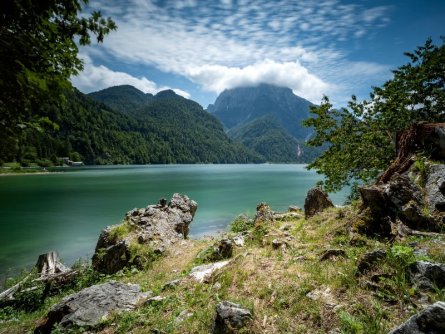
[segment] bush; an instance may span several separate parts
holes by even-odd
[[[245,214],[241,214],[235,218],[236,219],[232,221],[230,225],[230,231],[236,233],[244,232],[250,230],[253,226],[253,220],[246,215]]]

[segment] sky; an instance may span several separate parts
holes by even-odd
[[[84,71],[71,79],[75,87],[86,93],[118,85],[129,84],[146,93],[155,94],[161,90],[172,89],[178,94],[196,101],[206,108],[224,90],[238,87],[253,86],[264,83],[291,88],[295,94],[316,104],[320,103],[323,95],[327,95],[335,107],[345,107],[352,94],[361,99],[369,98],[372,86],[379,86],[392,77],[392,70],[408,62],[404,52],[411,52],[431,37],[436,44],[441,43],[440,37],[445,35],[445,0],[358,0],[354,1],[336,0],[171,0],[90,0],[88,7],[84,8],[84,15],[99,9],[104,17],[112,17],[119,28],[106,36],[103,43],[80,48],[79,56],[84,62]]]

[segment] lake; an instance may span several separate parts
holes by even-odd
[[[226,229],[228,224],[240,213],[254,214],[257,203],[265,201],[276,211],[286,210],[289,205],[303,206],[306,193],[321,177],[314,172],[305,170],[305,165],[285,164],[264,164],[260,165],[168,165],[84,167],[76,169],[65,168],[63,172],[39,175],[0,176],[0,273],[3,278],[10,271],[16,272],[20,268],[35,265],[38,255],[56,249],[65,263],[71,264],[80,257],[86,258],[92,255],[100,231],[106,226],[119,223],[127,211],[156,203],[162,197],[169,199],[173,193],[177,192],[185,194],[198,203],[198,209],[194,220],[190,226],[190,237],[196,237],[213,234]],[[343,204],[346,194],[344,192],[330,195],[335,204]]]

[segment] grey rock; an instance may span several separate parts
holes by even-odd
[[[174,323],[177,324],[178,324],[184,321],[193,315],[193,313],[188,311],[189,310],[184,310],[175,318]]]
[[[245,239],[244,235],[240,234],[235,236],[232,239],[233,243],[237,246],[239,247],[243,247],[245,243]]]
[[[234,333],[238,330],[245,326],[252,318],[251,312],[247,309],[243,308],[239,305],[228,301],[223,301],[216,306],[216,313],[213,322],[212,330],[212,334],[219,334]]]
[[[163,286],[162,290],[170,289],[175,287],[179,285],[181,283],[181,279],[174,279],[176,280],[171,280],[173,281],[168,282]]]
[[[167,298],[165,297],[163,297],[158,295],[158,296],[151,297],[146,300],[144,304],[147,305],[151,305],[162,302],[163,301]]]
[[[256,210],[256,215],[254,221],[254,226],[257,226],[266,225],[272,222],[274,222],[274,217],[273,213],[271,209],[267,203],[261,202],[263,203],[258,204]]]
[[[445,264],[439,263],[433,263],[425,261],[419,261],[410,266],[409,271],[409,275],[412,282],[414,283],[420,288],[433,290],[435,287],[441,289],[445,287]]]
[[[377,249],[366,253],[364,255],[359,261],[357,267],[357,272],[361,274],[372,267],[375,263],[385,258],[387,254],[385,250],[381,249]]]
[[[429,210],[432,214],[436,214],[445,215],[445,165],[430,165],[425,187],[427,203],[428,203]]]
[[[145,208],[139,209],[133,209],[126,214],[123,223],[128,225],[128,232],[118,240],[112,231],[118,226],[111,226],[102,231],[99,237],[92,260],[94,268],[99,271],[108,274],[112,274],[124,268],[134,265],[139,266],[144,266],[138,261],[132,261],[136,258],[131,253],[129,247],[130,243],[138,243],[151,248],[156,254],[161,255],[174,243],[187,237],[189,230],[189,225],[192,221],[197,208],[197,203],[186,196],[175,193],[168,204],[162,198],[157,205],[150,205]]]
[[[102,273],[109,274],[113,274],[129,265],[129,263],[131,256],[129,249],[128,243],[124,240],[114,244],[110,245],[106,248],[100,247],[96,247],[96,251],[92,259],[92,264],[94,269]],[[98,252],[99,248],[102,251]]]
[[[226,266],[230,263],[230,260],[225,260],[227,261],[222,261],[209,264],[202,265],[194,267],[191,271],[189,276],[201,283],[206,282],[212,275],[215,271]]]
[[[388,333],[390,334],[441,334],[445,333],[445,302],[436,302],[420,312],[410,318],[403,324],[393,330]]]
[[[281,239],[273,239],[271,244],[274,249],[277,249],[286,245],[286,242]]]
[[[46,320],[40,326],[36,328],[35,333],[50,333],[54,325],[58,323],[60,327],[67,329],[73,327],[94,327],[107,317],[111,312],[126,311],[134,309],[143,300],[149,297],[150,293],[142,293],[139,285],[133,284],[126,284],[114,281],[110,281],[106,283],[89,287],[66,297],[59,303],[52,307],[47,316]]]
[[[328,249],[330,250],[326,250],[320,257],[320,261],[324,261],[332,258],[339,257],[346,257],[346,253],[344,250],[340,249]]]
[[[309,218],[322,211],[330,207],[334,207],[332,202],[324,191],[317,187],[309,190],[305,199],[304,208],[305,218]]]
[[[297,212],[297,213],[302,211],[300,207],[294,205],[290,205],[288,208],[288,212]]]
[[[198,254],[197,258],[205,262],[211,262],[220,261],[232,257],[233,251],[233,242],[229,239],[221,239],[210,246],[206,248]]]

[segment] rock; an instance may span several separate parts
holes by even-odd
[[[332,293],[330,289],[330,288],[323,289],[319,288],[321,289],[316,289],[306,294],[307,297],[313,300],[320,301],[329,307],[334,307],[338,305],[338,302],[335,297]]]
[[[443,289],[445,286],[445,264],[439,263],[433,263],[425,261],[419,261],[411,265],[409,269],[409,274],[410,280],[420,288],[433,290],[436,288]]]
[[[232,239],[233,243],[237,246],[239,247],[243,247],[245,243],[245,239],[243,234],[241,234],[234,236]]]
[[[122,269],[130,264],[131,257],[128,242],[124,240],[117,243],[104,248],[96,246],[96,251],[92,259],[92,264],[94,269],[102,273],[109,274],[113,274]],[[101,240],[101,237],[98,239]]]
[[[273,215],[274,219],[278,221],[282,221],[286,220],[297,219],[301,218],[304,216],[300,213],[296,212],[276,213],[274,211]]]
[[[385,258],[387,254],[385,250],[381,249],[377,249],[366,253],[364,255],[358,262],[357,269],[358,274],[362,274],[369,269],[377,262]]]
[[[324,261],[335,257],[346,257],[346,254],[344,250],[340,249],[328,249],[330,250],[326,250],[322,255],[321,254],[320,261]]]
[[[269,224],[269,223],[274,222],[274,217],[273,213],[271,209],[267,203],[261,203],[257,205],[256,212],[257,210],[256,215],[254,221],[254,226],[256,227]]]
[[[231,240],[227,239],[221,239],[213,244],[213,245],[206,248],[198,254],[197,258],[205,262],[211,262],[220,261],[231,257],[233,253],[233,244]]]
[[[429,169],[425,187],[426,194],[426,198],[428,206],[430,213],[440,215],[442,216],[445,215],[445,165],[430,165]]]
[[[286,245],[286,242],[280,239],[273,239],[271,244],[272,244],[273,249],[277,249],[283,247],[287,246]]]
[[[226,266],[230,263],[230,260],[225,260],[227,261],[222,261],[210,264],[208,264],[197,266],[193,268],[192,269],[189,276],[201,283],[206,282],[212,275],[215,271]]]
[[[80,327],[94,327],[104,319],[112,312],[126,311],[134,309],[140,302],[148,297],[150,293],[142,293],[139,286],[135,284],[126,284],[114,281],[110,281],[106,283],[89,287],[66,297],[59,303],[52,307],[47,316],[43,324],[36,328],[35,333],[50,333],[54,325],[58,323],[61,328]]]
[[[152,305],[158,303],[159,303],[165,300],[167,298],[158,295],[158,296],[151,297],[146,300],[144,304],[147,305]]]
[[[92,260],[94,268],[98,271],[108,274],[112,274],[126,267],[136,266],[143,267],[142,259],[131,252],[131,245],[144,245],[156,255],[161,255],[167,251],[174,243],[187,237],[189,230],[189,225],[192,221],[197,208],[196,202],[183,195],[175,193],[168,204],[165,199],[161,199],[157,205],[150,205],[145,208],[131,210],[126,214],[122,224],[108,227],[104,230],[100,234]]]
[[[304,205],[304,211],[306,219],[313,216],[318,213],[323,211],[325,209],[330,207],[334,207],[333,203],[328,197],[326,193],[319,188],[316,187],[309,190],[306,197]]]
[[[445,302],[436,302],[420,312],[410,318],[403,324],[393,330],[388,333],[390,334],[440,334],[445,333]]]
[[[246,325],[246,323],[252,319],[252,313],[247,309],[243,308],[239,305],[228,301],[223,301],[216,306],[216,313],[213,321],[212,330],[212,334],[219,334],[236,333],[240,329]]]
[[[303,211],[302,210],[300,207],[292,205],[291,204],[288,208],[288,212],[295,212],[299,213]]]
[[[184,310],[175,318],[174,323],[177,324],[178,324],[184,321],[188,318],[192,316],[193,314],[193,313],[186,310]]]
[[[177,279],[173,280],[169,282],[168,282],[163,286],[162,290],[164,291],[164,290],[173,288],[177,286],[181,283],[181,279]]]

